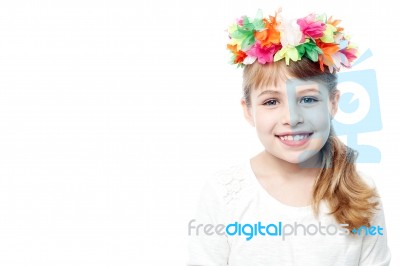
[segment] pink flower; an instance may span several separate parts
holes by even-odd
[[[241,19],[236,19],[236,23],[240,26],[243,26],[243,17],[239,18]]]
[[[326,27],[326,26],[323,22],[315,20],[315,14],[311,14],[306,17],[301,19],[297,19],[297,23],[300,27],[301,32],[302,31],[305,36],[308,36],[312,38],[319,38],[323,36],[323,32],[325,31]]]
[[[273,62],[274,55],[281,47],[281,45],[277,45],[271,44],[270,46],[266,47],[261,47],[260,43],[256,41],[255,45],[253,45],[251,49],[246,52],[249,56],[255,57],[257,58],[259,63],[264,65],[267,61],[269,63]]]
[[[350,67],[350,65],[357,57],[357,49],[353,48],[348,48],[350,49],[346,49],[340,50],[341,55],[342,55],[341,59],[341,63],[346,67]]]

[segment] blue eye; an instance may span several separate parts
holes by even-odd
[[[277,100],[275,99],[269,99],[271,100],[267,100],[267,101],[263,103],[263,105],[272,106],[277,104]]]
[[[316,102],[318,102],[318,99],[311,97],[303,97],[300,101],[300,103],[304,103],[309,104]]]

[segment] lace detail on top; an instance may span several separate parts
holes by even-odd
[[[250,183],[246,174],[245,168],[243,164],[236,164],[222,170],[219,170],[216,174],[216,179],[218,183],[218,188],[224,200],[225,204],[231,204],[243,194],[250,187]]]

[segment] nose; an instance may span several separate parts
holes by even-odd
[[[300,108],[298,108],[296,104],[294,104],[290,103],[285,109],[282,114],[282,116],[281,120],[283,125],[288,125],[292,127],[304,122],[303,116],[301,112]]]

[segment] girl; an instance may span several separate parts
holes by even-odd
[[[340,94],[337,88],[337,72],[341,66],[349,67],[355,56],[356,50],[336,21],[312,14],[295,21],[285,21],[278,13],[266,19],[260,13],[252,20],[244,16],[229,28],[230,42],[228,46],[233,55],[233,63],[243,67],[243,96],[241,103],[245,118],[256,131],[264,150],[249,160],[219,171],[216,176],[208,180],[202,192],[197,216],[188,223],[189,241],[189,256],[187,265],[218,265],[241,266],[264,265],[282,266],[289,265],[342,266],[369,265],[380,266],[389,265],[391,257],[387,242],[384,214],[373,180],[355,169],[356,153],[340,141],[335,135],[331,122],[337,110]]]

